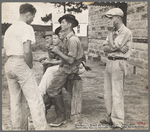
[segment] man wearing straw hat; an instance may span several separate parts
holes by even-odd
[[[43,57],[39,59],[39,62],[42,62],[43,66],[43,75],[45,73],[46,69],[50,66],[52,66],[48,63],[46,63],[46,60],[52,57],[49,55],[51,54],[48,49],[50,46],[51,44],[52,46],[52,35],[53,35],[52,31],[48,31],[50,32],[45,32],[45,35],[43,37],[45,40],[46,44],[45,48],[47,49],[47,53],[48,55],[47,56],[49,57]]]

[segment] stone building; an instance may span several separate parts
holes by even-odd
[[[88,28],[88,55],[91,57],[98,57],[103,61],[105,62],[107,58],[102,49],[103,42],[105,41],[107,34],[107,23],[103,14],[107,11],[112,8],[117,7],[121,8],[125,14],[123,20],[124,24],[131,30],[133,35],[132,45],[132,53],[128,62],[129,63],[130,71],[128,72],[131,72],[135,74],[139,74],[145,78],[148,78],[148,7],[148,3],[146,2],[99,2],[95,3],[89,6],[89,16],[88,21],[89,19]]]

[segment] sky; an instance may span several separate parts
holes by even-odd
[[[28,2],[33,5],[37,10],[34,20],[32,23],[33,24],[46,25],[50,25],[50,22],[46,23],[44,23],[41,19],[41,17],[43,17],[51,13],[52,13],[53,21],[53,23],[57,23],[59,17],[63,15],[64,15],[63,12],[63,7],[58,8],[54,7],[54,5],[49,3],[39,2]],[[18,20],[19,16],[19,8],[22,3],[23,5],[23,2],[3,2],[2,5],[2,23],[6,22],[11,23],[13,23]],[[88,23],[88,10],[84,11],[83,12],[76,15],[77,14],[74,14],[79,21],[79,23]]]

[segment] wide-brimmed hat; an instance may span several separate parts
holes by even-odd
[[[79,24],[78,20],[76,20],[75,16],[71,14],[66,14],[64,15],[58,19],[58,20],[60,24],[62,20],[65,19],[72,20],[73,22],[73,27],[79,26],[77,25]]]
[[[111,9],[105,13],[105,16],[108,17],[119,16],[123,17],[124,15],[123,11],[119,8],[115,8]]]
[[[55,29],[55,34],[58,35],[59,35],[60,29],[61,31],[61,26],[59,26],[59,27]],[[73,30],[74,35],[75,33],[75,31]]]
[[[52,31],[48,31],[44,33],[46,34],[42,37],[45,38],[47,36],[52,36],[53,34],[53,32]]]
[[[57,27],[55,30],[55,34],[58,35],[61,29],[61,26]]]

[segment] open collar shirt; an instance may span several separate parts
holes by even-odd
[[[83,49],[83,48],[79,39],[73,32],[70,32],[64,39],[64,44],[66,45],[68,53],[67,54],[67,55],[76,59],[77,60],[83,57],[83,52],[84,54]]]
[[[69,64],[69,63],[62,59],[62,64],[61,62],[60,67],[63,67],[63,70],[67,73],[76,73],[78,71],[79,67],[79,65],[80,65],[83,58],[84,51],[83,50],[83,46],[82,46],[80,41],[78,37],[72,32],[70,32],[64,39],[63,41],[64,45],[64,51],[63,53],[68,56],[71,57],[73,57],[75,59],[73,63],[74,64]]]
[[[114,51],[114,52],[108,54],[108,56],[117,57],[115,56],[120,57],[122,57],[129,58],[131,53],[132,45],[132,34],[130,30],[123,24],[116,32],[113,32],[113,38],[114,44],[116,48]],[[121,52],[117,50],[123,47],[124,46],[128,46],[129,48],[129,50],[124,54]],[[109,44],[109,37],[107,36],[105,43],[105,44]]]

